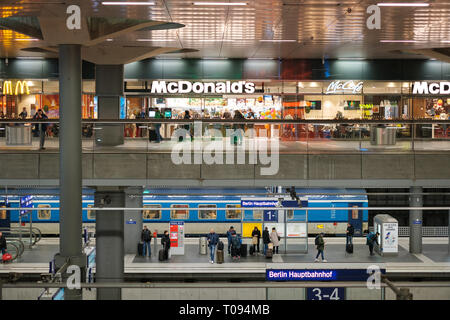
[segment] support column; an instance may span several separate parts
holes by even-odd
[[[422,210],[410,210],[409,219],[410,234],[409,239],[409,249],[410,253],[422,253],[422,228],[423,214]],[[423,207],[423,196],[416,193],[423,193],[423,187],[411,187],[410,192],[411,194],[409,200],[410,207]]]
[[[96,216],[96,273],[95,278],[97,283],[114,282],[124,282],[124,215],[123,210],[102,211],[98,210]],[[94,197],[95,207],[113,208],[123,208],[125,205],[125,194],[119,187],[103,187],[97,189]],[[97,300],[121,300],[121,288],[97,288]]]
[[[140,241],[141,232],[143,227],[142,211],[138,210],[127,210],[124,214],[124,246],[125,254],[137,254],[137,246]],[[143,187],[130,187],[125,190],[126,197],[125,200],[125,208],[143,208]]]
[[[449,209],[448,218],[448,251],[450,254],[450,211]]]
[[[81,125],[81,108],[82,76],[81,45],[59,45],[60,128],[60,244],[60,252],[55,257],[55,264],[58,269],[65,265],[77,265],[81,268],[82,282],[85,274],[86,258],[82,251],[82,170]],[[82,290],[70,289],[65,288],[64,300],[82,300]],[[67,276],[66,272],[63,272],[63,281]]]
[[[124,65],[96,65],[96,95],[98,98],[98,120],[105,119],[120,119],[120,98],[124,96],[123,88],[124,86]],[[114,146],[124,144],[124,125],[110,124],[101,124],[96,125],[95,136],[96,145],[103,146]]]

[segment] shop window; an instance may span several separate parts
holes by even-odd
[[[217,217],[216,205],[207,204],[205,205],[199,205],[198,207],[199,209],[212,208],[209,210],[199,210],[199,219],[216,219]]]
[[[51,210],[38,210],[38,215],[37,213],[38,220],[49,220],[51,217]],[[38,208],[50,208],[50,205],[46,204],[42,204],[38,205]]]
[[[258,220],[262,220],[263,218],[263,210],[253,210],[253,219]]]
[[[87,218],[91,220],[95,220],[96,218],[96,211],[92,210],[87,210]],[[86,208],[92,208],[95,206],[91,204],[86,206],[88,207]]]
[[[240,205],[238,204],[227,204],[226,207],[227,207],[226,214],[226,219],[241,219],[241,210],[233,209],[230,208],[240,208]],[[231,209],[228,209],[229,208]]]
[[[188,219],[189,217],[189,210],[183,210],[183,208],[186,209],[190,208],[189,207],[189,205],[185,204],[174,204],[176,205],[171,205],[171,209],[172,208],[177,210],[171,210],[171,219]]]
[[[153,209],[143,210],[143,219],[146,220],[150,220],[161,219],[161,205],[144,205],[144,208],[151,208]]]

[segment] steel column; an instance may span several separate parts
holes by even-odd
[[[409,219],[410,232],[409,243],[409,249],[410,253],[422,253],[422,222],[423,210],[410,210]],[[419,193],[423,193],[423,187],[410,187],[411,194],[409,200],[411,207],[423,207],[423,196]]]

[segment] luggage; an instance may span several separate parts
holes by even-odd
[[[4,255],[3,253],[2,260],[4,262],[9,262],[13,259],[12,258],[11,254],[7,253],[5,253]]]
[[[137,249],[138,247],[138,254],[139,256],[143,256],[143,243],[139,243]]]
[[[166,257],[165,258],[165,253],[163,249],[160,249],[158,255],[159,262],[160,261],[164,261]]]
[[[221,264],[224,262],[224,254],[223,250],[217,250],[217,256],[216,263]]]
[[[268,249],[273,250],[273,243],[268,243]]]
[[[252,245],[254,245],[258,244],[258,237],[256,236],[255,235],[252,239]]]
[[[346,252],[350,254],[354,253],[353,252],[353,244],[347,244],[346,247]]]
[[[157,139],[157,137],[156,130],[149,129],[149,141],[156,141]]]
[[[315,238],[315,244],[316,246],[320,244],[319,241],[319,236],[318,234]]]
[[[237,248],[233,246],[231,248],[231,255],[232,257],[236,257],[240,255],[240,250]]]
[[[224,250],[224,243],[223,242],[219,240],[217,247],[217,250]]]
[[[241,244],[240,251],[240,256],[242,257],[246,257],[247,255],[247,244]]]
[[[267,249],[266,252],[266,258],[272,258],[273,256],[273,249]]]
[[[252,245],[249,250],[250,252],[249,251],[250,255],[254,255],[255,251],[255,247]]]

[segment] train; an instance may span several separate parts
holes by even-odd
[[[268,222],[266,215],[270,214],[270,210],[261,210],[256,207],[249,207],[242,204],[253,203],[260,201],[271,201],[272,205],[280,207],[283,202],[290,204],[282,206],[292,208],[288,210],[275,210],[277,218],[276,226],[282,228],[285,220],[289,224],[302,223],[307,224],[308,234],[324,233],[328,235],[345,234],[347,223],[351,223],[355,228],[355,235],[361,235],[368,227],[368,210],[359,208],[368,208],[368,201],[365,189],[296,189],[300,201],[292,199],[290,195],[272,193],[265,188],[255,189],[145,189],[142,194],[144,210],[142,212],[143,224],[148,226],[152,230],[167,230],[170,221],[185,221],[185,236],[197,236],[207,234],[212,227],[218,234],[225,234],[231,225],[243,236],[249,236],[255,225],[260,229],[265,225],[273,225],[274,221]],[[59,199],[58,190],[22,189],[13,195],[7,195],[6,191],[0,192],[0,224],[3,219],[8,219],[11,227],[28,224],[31,220],[34,226],[39,228],[43,235],[59,235],[59,210],[32,210],[32,208],[59,208]],[[82,215],[83,227],[90,229],[95,229],[95,210],[88,210],[94,206],[94,189],[83,189],[82,204]],[[27,196],[32,196],[27,208],[22,204],[22,211],[29,211],[19,219],[20,214],[19,210],[1,211],[1,207],[19,208],[20,203],[25,201]],[[299,210],[292,207],[292,203],[299,203]],[[305,210],[313,207],[320,208],[327,208],[322,210]],[[356,208],[354,209],[338,209],[340,208]]]

